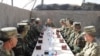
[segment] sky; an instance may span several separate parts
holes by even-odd
[[[31,10],[32,7],[34,2],[33,0],[13,0],[14,6],[17,7],[22,8],[28,10]],[[44,4],[55,4],[53,3],[58,4],[68,4],[77,5],[81,5],[83,0],[44,0]],[[100,4],[100,0],[86,0],[86,2],[89,2],[96,3]],[[11,5],[11,0],[3,0],[2,4],[3,3],[10,5]],[[41,0],[37,0],[36,5],[35,3],[35,7],[41,3]],[[31,3],[26,6],[24,6],[28,3],[30,2]],[[0,1],[1,3],[1,0]],[[23,8],[23,7],[24,7],[25,8]]]

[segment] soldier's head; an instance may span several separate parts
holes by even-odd
[[[95,34],[96,30],[94,26],[87,26],[85,27],[84,28],[84,33],[83,31],[85,41],[90,42],[92,42],[95,38]]]
[[[48,24],[52,23],[52,20],[49,18],[48,17],[47,22]]]
[[[34,24],[35,22],[35,18],[32,18],[29,20],[30,24]]]
[[[71,27],[73,24],[73,20],[69,19],[65,21],[67,22],[66,23],[68,27]]]
[[[65,19],[61,19],[60,22],[61,25],[65,25],[66,24],[66,20]]]
[[[18,33],[22,35],[24,37],[27,33],[30,27],[29,26],[27,23],[17,23],[17,29]]]
[[[41,24],[40,18],[36,18],[35,23],[38,24],[36,25]]]
[[[17,28],[15,27],[3,27],[5,28],[1,28],[1,30],[0,30],[2,35],[2,39],[4,42],[8,40],[13,37],[14,37],[18,38],[17,37],[18,32],[17,34]]]
[[[81,23],[79,22],[74,22],[72,28],[73,26],[73,30],[77,32],[81,31]]]

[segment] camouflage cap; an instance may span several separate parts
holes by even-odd
[[[86,26],[85,28],[84,26],[84,31],[87,32],[95,33],[96,31],[95,26]]]
[[[66,20],[64,19],[60,19],[60,22],[64,22],[65,24]]]
[[[36,18],[36,21],[40,21],[40,18]]]
[[[74,27],[78,25],[79,26],[81,26],[81,22],[74,22],[72,26],[70,27]]]
[[[28,23],[30,21],[27,19],[25,20],[20,21],[23,23]]]
[[[17,23],[18,28],[19,27],[22,27],[23,25],[24,29],[29,29],[30,28],[28,24],[29,23]]]
[[[3,32],[5,37],[8,37],[13,35],[17,35],[17,28],[15,27],[3,27],[5,28],[1,28],[1,32]]]

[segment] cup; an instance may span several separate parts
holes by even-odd
[[[59,39],[60,43],[64,43],[64,40],[63,39]]]
[[[39,46],[36,46],[36,50],[41,50],[41,45],[37,45]]]
[[[50,52],[46,50],[44,53],[46,55],[50,54],[48,53]]]
[[[38,40],[38,43],[43,43],[43,41],[42,40]]]
[[[66,45],[62,45],[62,50],[67,50],[67,46]]]

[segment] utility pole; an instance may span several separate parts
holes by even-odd
[[[43,10],[44,1],[45,0],[41,0],[41,7]]]
[[[85,0],[83,0],[82,4],[83,3],[85,3]]]
[[[11,4],[13,7],[13,0],[11,0]]]

